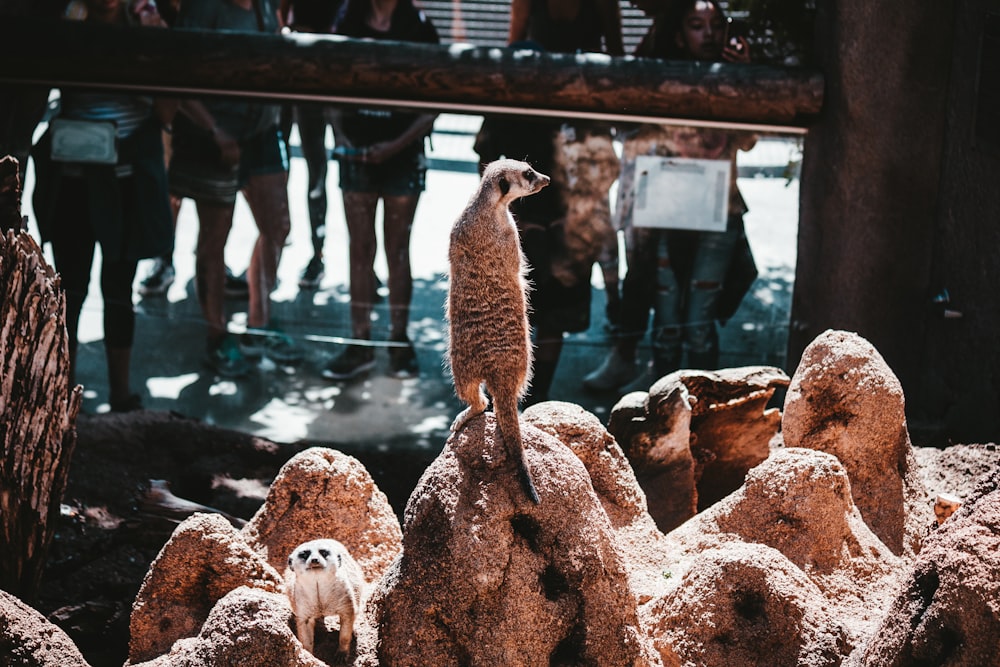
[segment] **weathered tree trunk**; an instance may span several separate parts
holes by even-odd
[[[45,261],[38,245],[28,233],[6,229],[0,236],[0,359],[0,446],[0,587],[30,603],[36,596],[46,555],[53,536],[76,438],[75,422],[82,398],[82,387],[70,387],[69,358],[65,316],[65,302],[56,273]],[[7,228],[12,220],[20,227],[20,212],[1,206],[0,221]],[[3,162],[1,175],[9,176],[10,162]],[[2,202],[10,202],[10,192],[4,191]],[[10,182],[4,177],[1,184],[5,189]]]

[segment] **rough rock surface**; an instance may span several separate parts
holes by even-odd
[[[61,667],[88,667],[88,663],[66,633],[43,617],[40,613],[9,593],[0,589],[0,664],[18,667],[48,667],[57,665]]]
[[[289,555],[299,544],[315,539],[330,538],[340,541],[360,565],[368,582],[375,581],[383,574],[401,549],[401,532],[399,523],[386,497],[375,485],[369,473],[358,460],[333,449],[314,447],[297,454],[282,467],[272,485],[263,505],[242,531],[244,539],[265,558],[276,571],[283,572]]]
[[[785,446],[813,448],[833,454],[842,462],[850,477],[854,501],[869,527],[895,553],[911,556],[919,551],[922,536],[934,517],[925,500],[927,494],[917,469],[906,425],[902,386],[878,351],[866,340],[854,333],[829,330],[819,336],[806,348],[786,394],[782,430]]]
[[[997,664],[1000,653],[1000,469],[995,469],[983,477],[964,505],[925,540],[904,589],[889,608],[882,624],[869,642],[859,664],[869,667],[904,665],[934,665],[938,667],[968,667]]]
[[[514,464],[496,433],[494,416],[489,413],[474,419],[449,439],[442,454],[424,473],[408,504],[404,520],[404,549],[401,557],[373,593],[369,608],[380,637],[380,652],[357,664],[448,664],[517,665],[584,664],[633,665],[660,664],[638,627],[637,606],[623,561],[615,547],[613,529],[581,461],[554,437],[523,423],[522,435],[541,504],[532,505],[519,486]]]
[[[882,544],[862,520],[850,497],[850,486],[845,468],[831,455],[808,449],[778,449],[764,462],[749,472],[745,486],[667,535],[671,556],[664,564],[672,582],[684,582],[686,573],[696,566],[707,549],[741,548],[744,543],[761,544],[772,548],[813,582],[825,598],[825,605],[831,616],[844,625],[845,646],[854,649],[880,621],[885,608],[897,591],[903,561]],[[719,593],[710,587],[700,593],[709,597]]]
[[[245,543],[239,533],[221,516],[209,514],[194,514],[177,528],[149,569],[133,606],[130,625],[129,662],[136,663],[150,660],[166,652],[178,639],[196,636],[217,601],[238,587],[249,586],[273,593],[282,593],[283,585],[279,573]]]
[[[739,487],[747,471],[765,459],[781,421],[780,411],[766,408],[776,389],[788,385],[788,376],[780,369],[763,365],[714,371],[681,370],[663,377],[651,386],[648,395],[638,392],[625,396],[614,409],[608,427],[625,451],[647,496],[651,514],[662,531],[666,532]]]
[[[663,586],[661,564],[667,556],[666,541],[647,511],[646,501],[632,468],[615,440],[595,416],[577,405],[563,402],[551,401],[534,405],[525,411],[522,420],[554,436],[573,451],[583,464],[590,476],[593,487],[611,524],[617,546],[628,570],[631,583],[640,604],[659,594]]]
[[[290,627],[291,611],[287,596],[242,586],[226,594],[213,608],[197,636],[179,640],[168,653],[150,661],[141,663],[142,667],[200,667],[206,665],[228,665],[302,667],[323,667],[326,663],[312,656],[296,639]]]
[[[847,629],[827,610],[827,601],[815,583],[776,550],[759,544],[738,543],[702,552],[679,582],[676,591],[650,605],[651,633],[659,649],[678,654],[682,664],[736,667],[782,667],[839,665],[848,646]]]

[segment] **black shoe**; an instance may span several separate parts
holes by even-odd
[[[245,272],[238,276],[234,275],[230,268],[226,266],[224,293],[227,298],[242,299],[248,298],[249,294],[249,288]]]
[[[374,349],[368,346],[354,345],[349,345],[329,362],[324,368],[322,372],[323,377],[334,380],[349,380],[357,377],[369,371],[375,366]]]
[[[415,351],[413,345],[406,337],[401,340],[395,340],[392,342],[405,343],[405,347],[389,347],[389,353],[390,367],[392,376],[398,378],[404,378],[415,377],[419,375],[419,368]]]
[[[110,412],[121,413],[136,411],[143,409],[141,398],[138,394],[130,394],[123,399],[119,400],[110,400],[109,402]]]
[[[175,270],[171,262],[162,258],[156,258],[152,270],[141,282],[138,289],[139,293],[144,297],[164,295],[175,280]]]
[[[325,275],[323,259],[314,256],[302,272],[298,284],[301,289],[317,289]]]

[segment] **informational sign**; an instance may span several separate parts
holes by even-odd
[[[656,156],[638,156],[636,160],[633,224],[637,226],[704,231],[725,231],[727,226],[730,179],[730,161]]]

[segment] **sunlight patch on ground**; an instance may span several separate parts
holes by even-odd
[[[146,386],[150,396],[157,398],[166,398],[174,400],[178,399],[185,388],[195,383],[199,377],[199,373],[188,373],[173,377],[151,377],[147,379]]]
[[[237,497],[244,498],[251,498],[263,500],[266,498],[269,488],[268,484],[265,480],[252,478],[246,478],[236,479],[223,475],[217,475],[213,477],[211,485],[212,489],[226,489],[234,493]]]
[[[283,401],[275,398],[271,400],[260,409],[249,417],[250,421],[261,425],[263,429],[257,432],[259,436],[274,440],[289,441],[305,438],[308,434],[308,426],[316,419],[315,414],[308,409],[303,407],[289,405]]]
[[[417,435],[430,435],[448,429],[452,420],[446,415],[433,415],[435,416],[425,417],[423,420],[409,428],[410,432]]]
[[[209,396],[232,396],[238,394],[239,388],[236,382],[229,380],[221,380],[213,383],[209,388],[208,392]]]

